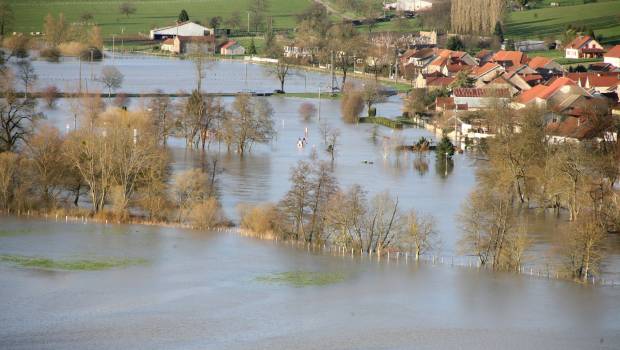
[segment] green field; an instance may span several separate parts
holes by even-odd
[[[136,13],[128,17],[119,13],[119,5],[126,1],[114,0],[9,0],[15,14],[15,19],[11,30],[19,32],[33,32],[42,31],[44,17],[49,13],[55,14],[63,13],[69,22],[79,22],[80,15],[87,12],[94,16],[94,22],[101,26],[104,34],[108,36],[112,34],[132,34],[141,33],[148,34],[150,28],[173,24],[182,8],[187,11],[191,20],[205,23],[210,17],[221,16],[226,19],[235,11],[240,11],[244,30],[247,22],[247,11],[249,0],[138,0],[130,1],[137,9]],[[302,12],[313,0],[269,0],[270,6],[267,14],[273,18],[275,28],[291,28],[295,26],[297,13]]]
[[[552,7],[525,11],[517,11],[510,13],[507,22],[506,36],[516,38],[528,38],[532,39],[537,38],[542,39],[546,37],[561,35],[569,24],[576,26],[586,26],[593,29],[596,35],[603,35],[602,44],[609,44],[620,43],[620,0],[593,3],[571,6]]]

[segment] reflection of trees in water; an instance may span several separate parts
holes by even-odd
[[[435,167],[436,173],[439,177],[444,178],[445,178],[452,173],[454,166],[454,160],[450,157],[442,156],[438,156],[437,158],[436,156]]]
[[[428,171],[429,170],[429,166],[426,155],[418,152],[413,162],[413,166],[420,176],[424,176]]]

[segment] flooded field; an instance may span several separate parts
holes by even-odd
[[[0,217],[0,256],[44,257],[51,259],[95,260],[126,259],[146,262],[99,271],[53,271],[0,262],[0,348],[124,348],[234,349],[249,348],[306,349],[331,348],[400,349],[453,348],[476,349],[620,349],[620,288],[582,286],[567,282],[442,265],[379,263],[360,258],[343,257],[222,233],[209,233],[159,227],[60,223]],[[242,158],[213,142],[207,152],[185,150],[183,140],[172,139],[173,171],[199,166],[207,158],[217,157],[222,170],[218,188],[226,214],[235,221],[238,203],[277,202],[289,188],[289,169],[300,159],[308,160],[314,149],[321,160],[329,159],[320,135],[321,124],[341,131],[333,169],[341,187],[360,183],[371,195],[385,190],[397,196],[404,207],[435,215],[442,243],[440,255],[455,255],[460,232],[456,216],[475,183],[475,169],[485,164],[470,154],[456,155],[452,164],[437,163],[433,154],[397,153],[385,151],[398,139],[412,144],[421,137],[435,138],[430,131],[411,127],[400,131],[364,124],[352,125],[341,122],[339,100],[272,97],[267,98],[273,107],[277,136],[270,145],[256,146]],[[121,92],[190,91],[195,84],[192,62],[152,57],[115,58],[115,64],[126,76]],[[205,88],[208,92],[271,91],[280,85],[262,65],[247,65],[247,84],[245,77],[246,64],[236,61],[218,61],[207,73]],[[542,268],[554,262],[550,243],[555,242],[567,219],[547,213],[527,214],[534,246],[528,253],[528,264]],[[76,84],[80,63],[71,60],[58,64],[35,62],[40,87],[53,83],[64,90]],[[287,91],[304,92],[327,88],[331,77],[315,73],[298,73],[287,82]],[[48,122],[63,130],[74,125],[69,100],[63,98],[55,109],[40,107]],[[608,256],[603,265],[605,278],[620,280],[620,237],[610,237]],[[303,101],[321,105],[321,119],[305,122],[299,117],[298,108]],[[395,96],[377,106],[378,115],[393,117],[401,114],[401,97]],[[83,77],[93,78],[105,63],[83,64]],[[287,284],[288,277],[306,280],[304,273],[330,283]],[[298,150],[295,142],[307,132],[308,146]],[[269,283],[274,277],[285,276],[283,283]],[[428,167],[413,167],[416,159]],[[143,102],[134,97],[131,107]]]
[[[121,258],[144,259],[147,263],[126,268],[92,272],[32,270],[0,264],[0,288],[1,312],[0,345],[3,349],[41,349],[64,348],[100,349],[111,348],[162,349],[349,349],[425,349],[448,348],[478,349],[617,349],[620,345],[618,314],[620,310],[620,288],[591,288],[566,282],[437,265],[389,263],[320,254],[271,242],[244,238],[234,234],[197,232],[157,227],[69,224],[3,218],[3,230],[20,229],[21,234],[0,236],[0,254],[44,255],[54,258]],[[298,286],[281,283],[266,283],[260,277],[295,271],[337,274],[343,278],[330,284]]]

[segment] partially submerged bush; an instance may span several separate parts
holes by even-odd
[[[202,229],[209,229],[218,226],[224,222],[224,216],[220,204],[216,198],[212,197],[208,199],[194,204],[191,208],[188,216],[192,227]]]
[[[85,44],[78,42],[73,41],[69,42],[65,42],[58,45],[58,49],[62,55],[63,56],[67,56],[76,57],[80,55],[87,48]]]
[[[40,57],[45,59],[46,61],[51,62],[58,62],[61,56],[61,54],[60,50],[54,47],[50,48],[46,48],[40,51]]]
[[[244,205],[239,207],[239,210],[241,218],[241,227],[249,230],[257,234],[268,234],[277,232],[279,214],[276,206],[270,203],[256,206],[250,206]]]
[[[90,47],[83,49],[80,53],[80,58],[84,61],[99,61],[103,59],[103,54],[101,50],[96,47]]]
[[[42,92],[42,96],[45,101],[47,106],[51,108],[55,107],[55,103],[58,97],[59,91],[57,87],[52,85],[50,85],[45,88]]]

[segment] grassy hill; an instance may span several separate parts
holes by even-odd
[[[77,22],[83,13],[88,12],[94,16],[94,21],[102,27],[104,35],[121,34],[147,33],[151,28],[171,24],[176,20],[180,11],[184,9],[188,12],[191,20],[198,21],[205,23],[213,16],[221,16],[226,19],[235,11],[240,11],[243,27],[247,24],[247,11],[249,0],[136,0],[130,1],[137,9],[136,13],[128,17],[119,13],[119,5],[125,1],[115,0],[9,0],[15,14],[15,20],[12,30],[20,32],[31,32],[42,31],[44,17],[49,13],[55,14],[63,13],[69,22]],[[279,28],[293,28],[296,22],[295,15],[302,12],[313,0],[271,0],[268,15],[273,17],[274,27]]]
[[[612,1],[603,1],[586,4],[555,7],[549,7],[524,11],[517,11],[510,13],[507,22],[506,36],[516,38],[538,38],[542,39],[549,36],[557,36],[564,32],[568,25],[579,26],[584,25],[594,30],[596,35],[602,35],[604,44],[620,43],[620,0],[614,0]],[[567,4],[560,1],[561,5]]]

